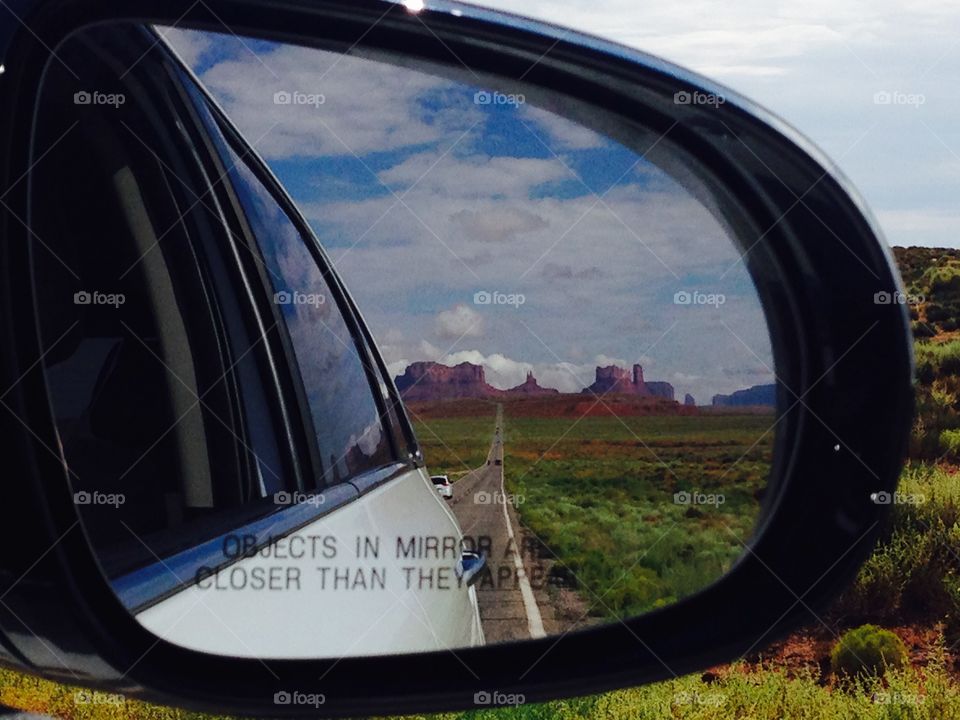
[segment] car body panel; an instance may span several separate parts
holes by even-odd
[[[308,658],[436,650],[483,644],[475,589],[458,582],[454,571],[461,552],[461,530],[438,496],[424,469],[406,472],[339,509],[268,545],[137,614],[137,620],[158,636],[185,647],[237,657]],[[256,624],[248,622],[251,602],[259,607]],[[430,551],[431,537],[440,541],[436,552]],[[415,556],[406,554],[412,537]],[[373,546],[379,541],[379,554],[375,558]],[[291,625],[291,616],[301,619]]]

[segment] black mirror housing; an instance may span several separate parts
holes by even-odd
[[[528,701],[595,692],[669,677],[734,658],[760,642],[778,637],[824,606],[852,577],[873,546],[888,508],[870,498],[895,490],[913,411],[911,338],[905,305],[874,302],[875,295],[902,291],[890,254],[864,204],[834,166],[793,129],[737,94],[654,57],[559,28],[455,3],[430,3],[420,12],[377,0],[273,3],[262,0],[210,0],[204,3],[143,1],[81,3],[21,2],[20,21],[4,24],[0,40],[5,71],[0,77],[2,165],[0,343],[0,433],[8,480],[0,530],[7,551],[0,562],[0,661],[10,667],[164,703],[258,717],[316,714],[316,708],[274,702],[278,692],[320,693],[326,698],[321,712],[332,717],[448,710],[471,707],[479,692],[523,693]],[[566,100],[562,109],[578,120],[599,124],[628,147],[666,133],[702,183],[725,201],[727,222],[735,229],[768,318],[778,378],[779,429],[767,512],[746,555],[724,579],[673,606],[634,619],[562,637],[458,651],[459,663],[447,653],[305,661],[233,659],[186,650],[153,636],[131,617],[106,582],[80,524],[61,456],[40,364],[31,271],[29,171],[34,112],[44,69],[65,37],[87,24],[126,21],[217,30],[358,52],[460,72],[463,64],[506,87]],[[681,102],[686,92],[724,96],[719,107]],[[473,556],[461,574],[469,585],[479,577],[486,558]]]

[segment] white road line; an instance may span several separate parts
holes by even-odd
[[[517,572],[518,581],[527,618],[528,630],[531,638],[535,639],[546,637],[541,614],[522,561],[522,554],[516,540],[508,509],[507,498],[504,481],[504,470],[502,462],[502,438],[500,443],[501,462],[500,478],[502,506],[509,540],[513,550],[513,558]],[[502,437],[502,408],[498,405],[497,427],[501,429],[500,437]],[[494,462],[496,459],[496,451],[494,451]]]

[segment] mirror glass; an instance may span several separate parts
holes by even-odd
[[[359,52],[348,54],[207,32],[119,25],[86,30],[61,46],[46,72],[36,123],[30,218],[42,355],[62,455],[84,532],[117,596],[145,627],[172,643],[216,654],[271,659],[419,652],[550,636],[654,611],[702,590],[729,571],[747,549],[762,511],[776,431],[774,364],[765,316],[744,259],[754,239],[732,237],[723,209],[665,133],[650,133],[541,89],[505,84],[454,64],[442,71]]]

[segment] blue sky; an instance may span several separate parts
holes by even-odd
[[[483,363],[490,383],[503,388],[518,384],[531,369],[543,385],[573,392],[592,382],[596,365],[643,363],[647,379],[672,382],[681,400],[687,391],[704,404],[715,394],[773,381],[772,362],[762,309],[733,244],[715,218],[677,182],[639,154],[517,97],[486,103],[476,94],[491,90],[355,57],[230,37],[173,30],[167,36],[249,141],[270,165],[308,219],[356,299],[394,373],[416,360]],[[499,293],[504,304],[477,302],[481,292]],[[676,293],[693,293],[702,303],[676,304]],[[276,101],[285,92],[291,102]]]

